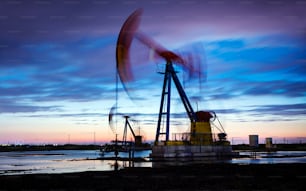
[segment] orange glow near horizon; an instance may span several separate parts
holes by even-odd
[[[87,127],[88,131],[84,131],[84,126],[80,127],[67,127],[60,131],[59,130],[55,131],[50,130],[50,128],[46,129],[32,129],[21,130],[18,132],[10,132],[9,128],[4,132],[2,132],[0,136],[1,144],[77,144],[101,144],[108,143],[113,140],[115,140],[115,135],[106,124],[104,128],[100,127]],[[300,141],[298,140],[306,141],[306,133],[304,125],[306,123],[302,122],[229,122],[226,123],[225,130],[228,135],[228,140],[235,143],[248,143],[248,136],[251,134],[257,134],[262,143],[266,137],[271,137],[275,139],[283,140],[283,139]],[[141,128],[144,142],[150,142],[154,141],[155,133],[155,126]],[[122,139],[122,132],[118,127],[118,140]],[[127,139],[133,139],[130,134]]]

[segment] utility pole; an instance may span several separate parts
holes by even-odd
[[[96,135],[94,131],[94,145],[96,145]]]

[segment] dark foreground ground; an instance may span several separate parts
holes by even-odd
[[[306,190],[306,164],[260,164],[246,165],[224,164],[211,164],[203,166],[160,168],[155,169],[149,168],[131,168],[117,171],[103,172],[89,172],[62,174],[43,174],[4,176],[0,176],[0,190],[92,190],[146,190],[166,190],[170,191],[183,190],[255,190]]]

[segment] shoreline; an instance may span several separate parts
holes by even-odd
[[[0,152],[24,151],[42,151],[61,150],[99,150],[101,149],[103,145],[80,145],[72,144],[56,145],[52,145],[48,144],[50,145],[4,145],[6,146],[1,145],[0,148]],[[266,149],[264,144],[259,144],[258,148],[255,149],[246,144],[243,144],[231,145],[233,151],[256,151],[261,152],[261,151],[265,152],[286,151],[306,151],[306,143],[295,143],[293,144],[276,144],[275,143],[276,147],[272,149]],[[152,149],[148,146],[144,147],[141,147],[140,151],[141,150],[150,150]]]
[[[206,190],[224,190],[228,189],[243,190],[304,190],[306,187],[306,164],[302,163],[295,163],[293,164],[251,164],[247,165],[229,164],[209,164],[160,168],[133,167],[117,170],[119,171],[90,171],[73,173],[53,174],[37,174],[15,175],[0,176],[0,189],[7,190],[25,190],[29,189],[34,190],[58,189],[63,190],[156,190],[195,190],[199,189]]]

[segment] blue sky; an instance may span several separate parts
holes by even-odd
[[[29,1],[1,1],[0,6],[0,143],[66,143],[68,140],[75,143],[87,143],[107,141],[115,137],[108,125],[108,113],[115,101],[115,51],[118,34],[125,19],[138,8],[142,8],[143,12],[139,29],[165,47],[178,53],[187,52],[195,54],[202,66],[202,72],[205,76],[200,83],[196,79],[192,81],[183,80],[184,75],[182,71],[178,74],[182,79],[187,94],[195,110],[215,110],[231,140],[241,140],[251,134],[259,134],[260,138],[271,137],[282,139],[286,137],[306,137],[306,22],[305,18],[306,1],[174,1],[170,0],[150,1],[100,1],[96,0],[82,1],[33,0]],[[151,140],[155,135],[162,83],[162,76],[156,72],[164,66],[162,60],[150,61],[142,54],[145,50],[135,41],[135,48],[130,52],[135,62],[142,62],[132,67],[137,80],[130,84],[133,89],[134,102],[130,100],[119,83],[119,112],[131,115],[136,121],[135,128],[139,127],[147,140]],[[188,130],[188,119],[177,95],[174,95],[172,109],[173,115],[171,132],[183,132]],[[118,118],[117,134],[122,134],[123,119]]]

